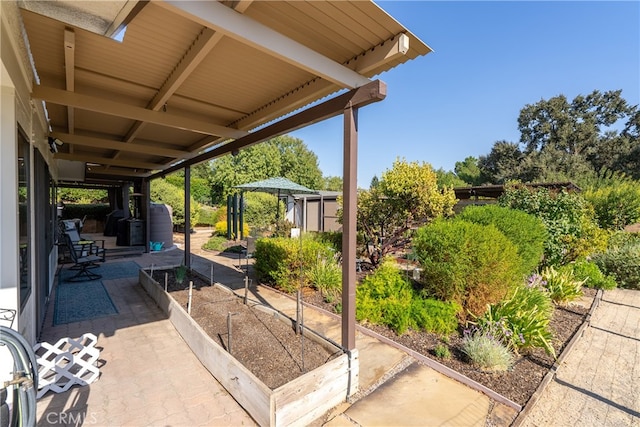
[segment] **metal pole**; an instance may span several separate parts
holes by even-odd
[[[190,280],[189,285],[188,298],[187,309],[189,316],[191,312],[192,298],[192,292],[193,282],[191,281]]]

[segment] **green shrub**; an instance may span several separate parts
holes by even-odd
[[[364,278],[356,290],[356,318],[360,321],[367,321],[373,324],[386,325],[400,335],[406,332],[410,328],[444,334],[452,333],[457,327],[457,320],[456,315],[460,309],[458,305],[434,300],[424,299],[414,290],[404,274],[393,261],[385,260],[380,265],[375,272]]]
[[[342,288],[342,270],[334,259],[326,259],[318,259],[315,264],[311,266],[307,272],[307,281],[313,286],[321,292],[326,302],[331,303],[335,302],[340,297]]]
[[[221,236],[212,236],[204,245],[203,243],[202,249],[209,250],[219,251],[223,251],[226,249],[227,239]]]
[[[543,269],[541,273],[540,280],[543,287],[547,290],[552,301],[557,304],[565,304],[573,300],[582,295],[582,287],[585,281],[576,280],[571,266],[557,269],[551,266]]]
[[[317,263],[319,259],[332,259],[333,251],[324,243],[316,240],[310,235],[304,233],[302,240],[282,237],[278,238],[262,238],[257,240],[254,256],[256,260],[254,266],[258,279],[265,283],[275,286],[283,291],[291,293],[296,291],[301,284],[301,272],[302,274],[302,285],[307,285],[307,274]]]
[[[604,274],[613,276],[619,287],[633,289],[640,289],[640,233],[628,233],[620,232],[612,237],[609,247],[605,252],[594,255],[593,260]]]
[[[482,333],[491,335],[511,350],[517,353],[522,349],[531,348],[542,348],[549,354],[555,356],[555,352],[551,344],[552,335],[549,329],[549,324],[553,311],[553,306],[548,291],[541,286],[541,280],[536,276],[529,280],[529,285],[519,285],[508,298],[496,304],[491,305],[481,318],[477,318],[477,327]]]
[[[342,232],[336,231],[330,232],[318,232],[316,235],[319,240],[326,242],[337,252],[342,252],[342,236],[343,238]]]
[[[521,274],[528,275],[534,271],[542,260],[544,249],[544,244],[547,234],[545,226],[539,218],[522,211],[495,205],[471,206],[466,208],[457,216],[461,219],[478,224],[487,225],[492,224],[516,245],[522,261]]]
[[[205,205],[201,205],[199,215],[198,221],[198,225],[204,225],[213,226],[219,221],[218,216],[219,218],[219,212],[222,209],[217,209],[213,207]]]
[[[522,280],[521,269],[521,260],[515,245],[493,225],[484,226],[457,219],[451,220],[439,219],[428,225],[417,230],[413,243],[414,253],[424,271],[419,282],[428,295],[443,301],[454,301],[464,309],[463,317],[469,314],[480,316],[489,304],[495,303],[503,299],[514,285]]]
[[[227,223],[226,219],[221,220],[223,221],[219,221],[215,224],[214,229],[215,227],[215,233],[219,236],[227,236]],[[244,222],[243,227],[243,234],[245,237],[250,235],[249,234],[250,230],[248,224]],[[231,230],[232,234],[231,238],[240,237],[238,236],[234,236],[233,233],[233,229]]]
[[[541,219],[547,229],[548,235],[544,246],[544,265],[562,265],[579,258],[583,258],[605,247],[607,234],[596,225],[593,207],[579,194],[562,191],[553,194],[546,188],[531,189],[525,186],[512,186],[507,188],[499,200],[500,205],[524,211]]]
[[[640,182],[622,178],[616,178],[611,184],[595,189],[590,189],[584,193],[584,197],[594,206],[595,216],[600,227],[613,230],[622,230],[627,226],[640,221]]]
[[[367,321],[373,324],[384,325],[388,326],[401,336],[410,327],[411,305],[413,297],[413,290],[410,284],[394,262],[387,260],[380,264],[377,270],[363,279],[356,289],[356,317],[358,321]]]
[[[427,331],[442,334],[449,334],[457,330],[458,325],[457,314],[461,311],[461,307],[455,303],[450,303],[422,297],[415,292],[411,307],[411,315],[416,328]]]
[[[80,188],[58,187],[57,192],[57,198],[67,204],[87,205],[96,204],[108,204],[108,192],[104,189],[84,189]],[[78,218],[76,216],[72,218]]]
[[[285,237],[287,238],[291,236],[291,230],[295,227],[293,223],[285,219],[280,219],[275,223],[275,227],[273,235],[275,237]]]
[[[513,366],[514,360],[514,356],[503,344],[492,337],[480,332],[468,334],[463,337],[462,350],[469,358],[473,364],[483,371],[507,371]]]
[[[451,353],[449,349],[449,347],[444,344],[438,344],[434,349],[434,355],[439,358],[444,359],[448,359],[451,357]]]
[[[591,261],[581,260],[563,267],[562,268],[572,267],[574,275],[576,280],[583,281],[585,286],[590,288],[603,289],[607,290],[616,288],[617,284],[613,276],[603,274],[597,264]]]
[[[66,203],[62,213],[62,219],[69,219],[82,218],[86,215],[88,219],[92,219],[104,221],[111,210],[108,204],[74,204]]]

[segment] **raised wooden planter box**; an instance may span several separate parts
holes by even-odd
[[[350,354],[344,354],[276,389],[272,390],[210,337],[187,313],[148,273],[144,268],[139,271],[139,282],[162,310],[166,313],[173,325],[201,362],[247,412],[262,426],[283,426],[306,425],[317,419],[356,392],[358,387],[359,367],[358,352],[354,349]],[[305,330],[305,335],[314,340],[321,340],[323,344],[336,351],[335,345],[319,335]],[[280,318],[286,318],[290,325],[291,319],[266,306],[256,306],[263,310],[270,311]],[[156,271],[172,267],[155,267]],[[215,284],[223,289],[228,289],[223,286]]]

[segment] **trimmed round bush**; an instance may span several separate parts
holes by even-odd
[[[544,243],[547,236],[546,228],[540,219],[523,211],[495,205],[486,205],[482,206],[470,206],[464,209],[457,217],[470,222],[485,225],[493,225],[515,244],[522,261],[521,274],[527,275],[534,271],[542,260],[544,249]]]
[[[455,302],[463,308],[463,318],[468,314],[478,317],[484,313],[488,305],[499,301],[522,279],[521,268],[522,262],[516,246],[501,232],[494,225],[481,225],[458,219],[450,220],[439,219],[428,225],[417,230],[413,243],[414,254],[421,265],[423,272],[420,283],[426,293],[440,300]]]

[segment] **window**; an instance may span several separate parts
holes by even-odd
[[[30,146],[28,141],[20,129],[18,129],[18,193],[19,215],[19,245],[18,249],[19,253],[20,299],[20,305],[22,309],[31,293],[31,271],[30,262],[31,258],[30,235],[30,212],[31,200],[29,180],[30,174]]]

